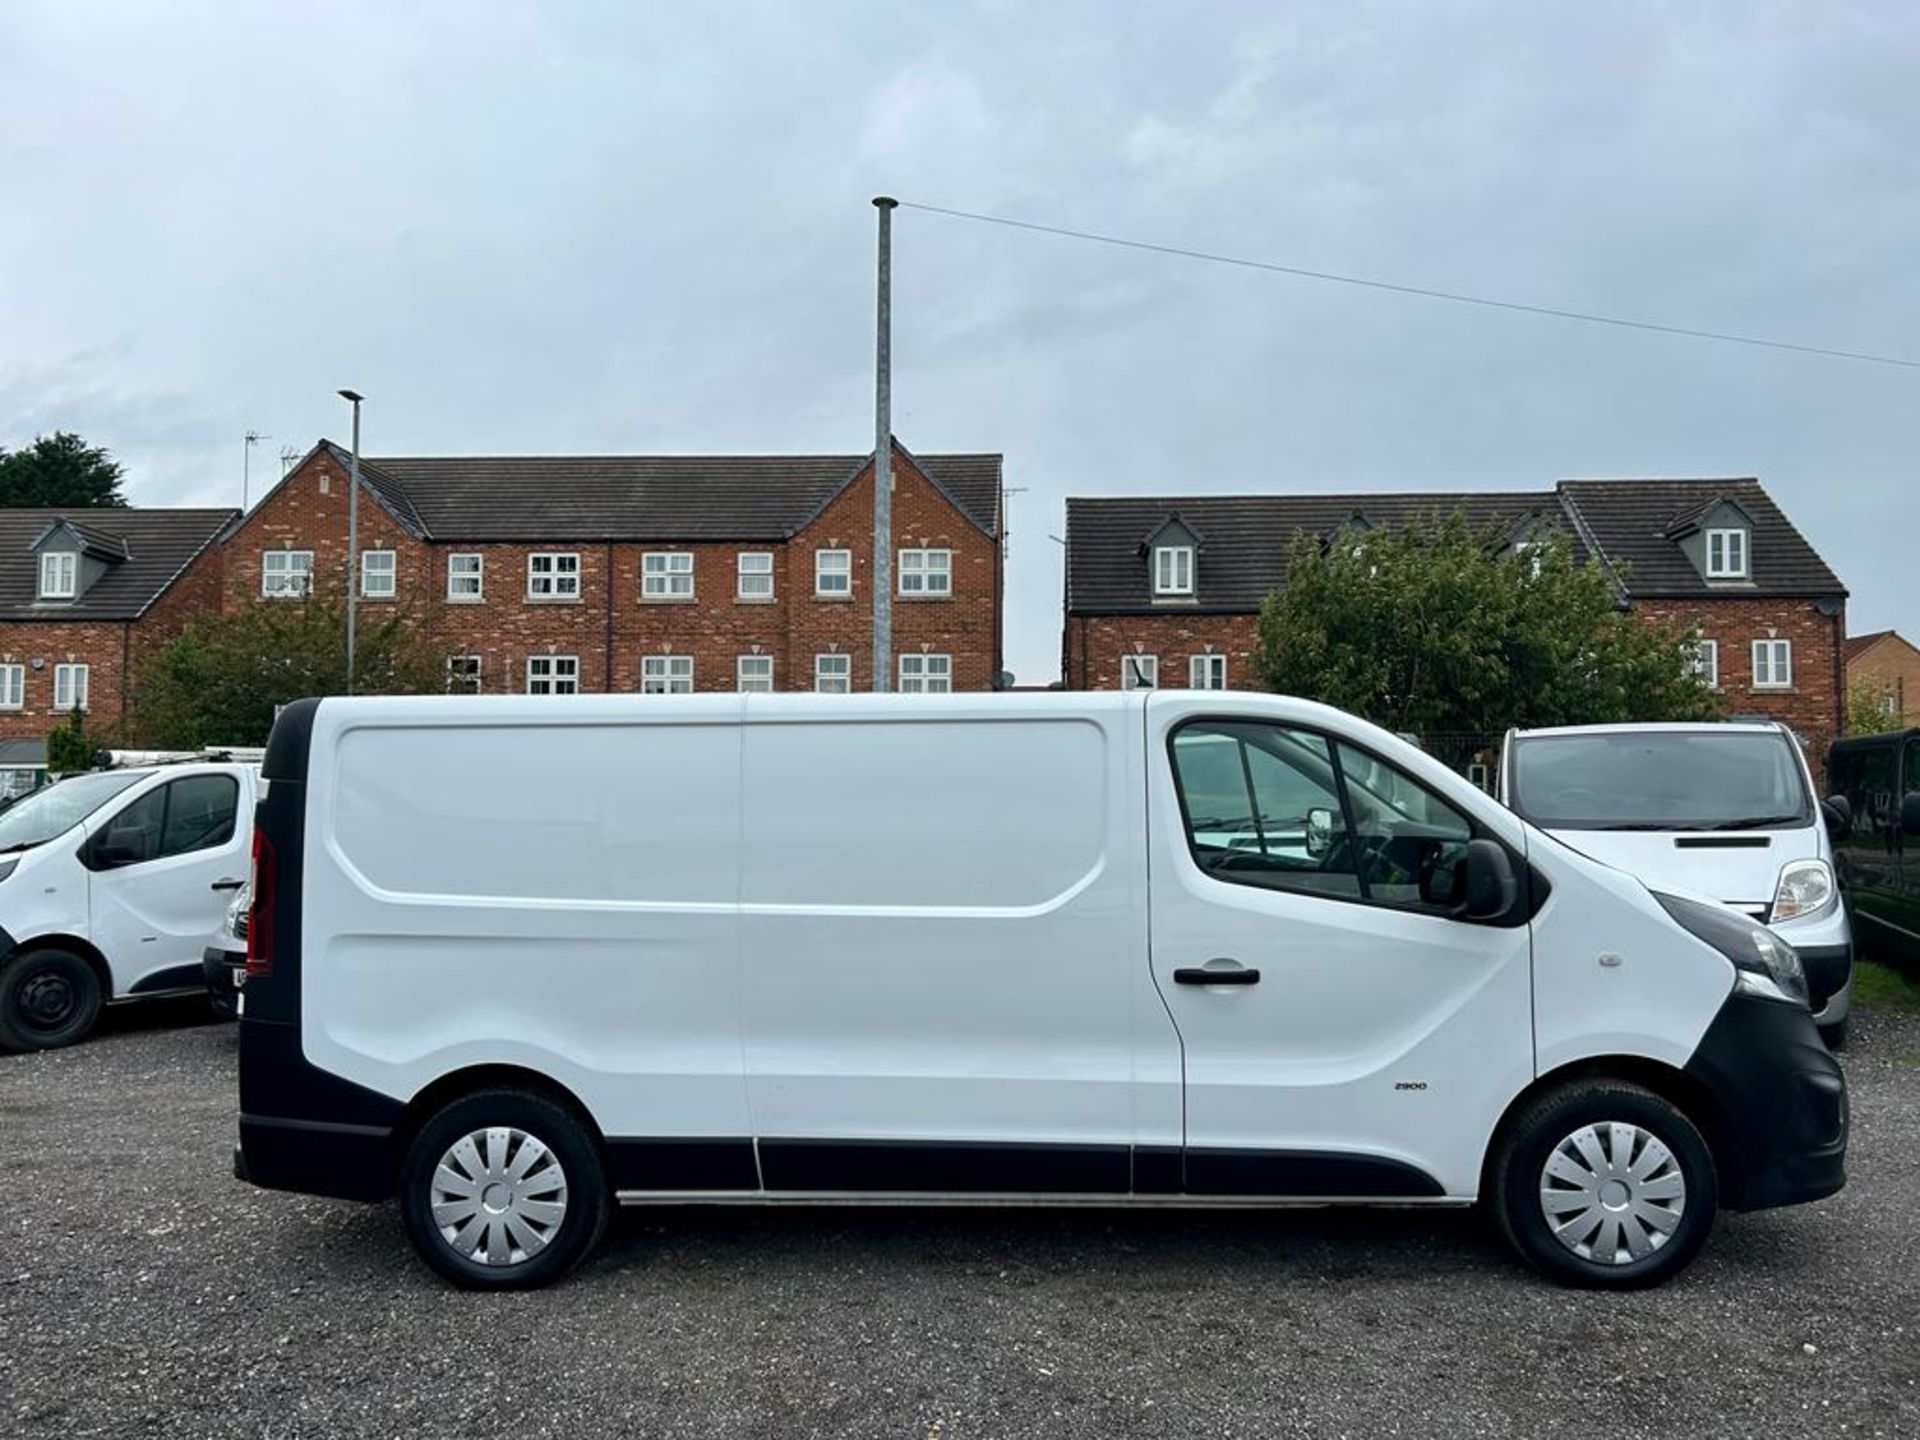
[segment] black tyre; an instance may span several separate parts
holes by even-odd
[[[76,1043],[93,1029],[103,1000],[98,976],[86,961],[67,950],[45,947],[21,951],[0,967],[0,1050],[17,1051],[46,1050]]]
[[[1528,1262],[1563,1283],[1587,1288],[1632,1289],[1659,1284],[1689,1264],[1710,1232],[1718,1204],[1717,1176],[1709,1148],[1697,1127],[1678,1108],[1654,1092],[1626,1081],[1575,1082],[1535,1099],[1515,1121],[1493,1163],[1488,1195],[1505,1236]]]
[[[560,1278],[588,1252],[604,1226],[610,1204],[597,1141],[570,1111],[540,1096],[518,1090],[491,1090],[455,1100],[429,1119],[408,1148],[401,1178],[401,1206],[408,1235],[421,1257],[442,1275],[463,1288],[490,1290],[533,1288]]]

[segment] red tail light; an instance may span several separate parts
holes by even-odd
[[[256,828],[253,835],[253,875],[248,919],[246,972],[249,977],[269,975],[272,971],[273,923],[277,885],[277,870],[275,853],[271,843],[260,829]]]

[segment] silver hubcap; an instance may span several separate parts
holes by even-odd
[[[545,1249],[560,1229],[567,1211],[567,1180],[558,1158],[537,1138],[520,1129],[493,1127],[469,1133],[449,1147],[438,1163],[431,1184],[430,1202],[433,1219],[444,1240],[461,1256],[491,1266],[520,1265]]]
[[[1680,1166],[1668,1147],[1650,1132],[1625,1122],[1603,1122],[1583,1127],[1564,1138],[1549,1155],[1540,1178],[1539,1197],[1544,1217],[1558,1240],[1577,1256],[1603,1265],[1624,1265],[1646,1258],[1664,1245],[1678,1228],[1686,1206],[1686,1184]]]

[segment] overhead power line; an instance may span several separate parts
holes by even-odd
[[[1920,370],[1920,360],[1881,354],[1826,347],[1573,310],[1362,277],[1233,256],[902,200],[901,208],[1009,228],[1246,269],[1418,297],[1586,323]]]

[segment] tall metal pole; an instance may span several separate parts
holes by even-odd
[[[873,598],[873,692],[882,694],[890,690],[892,662],[891,628],[892,568],[891,504],[892,483],[890,402],[891,398],[890,311],[890,216],[898,201],[883,195],[872,201],[878,212],[878,251]]]
[[[352,438],[349,485],[346,626],[346,694],[353,695],[355,688],[355,670],[357,599],[360,586],[357,515],[360,486],[360,425],[362,396],[354,391],[343,389],[337,393],[350,402],[352,409]]]

